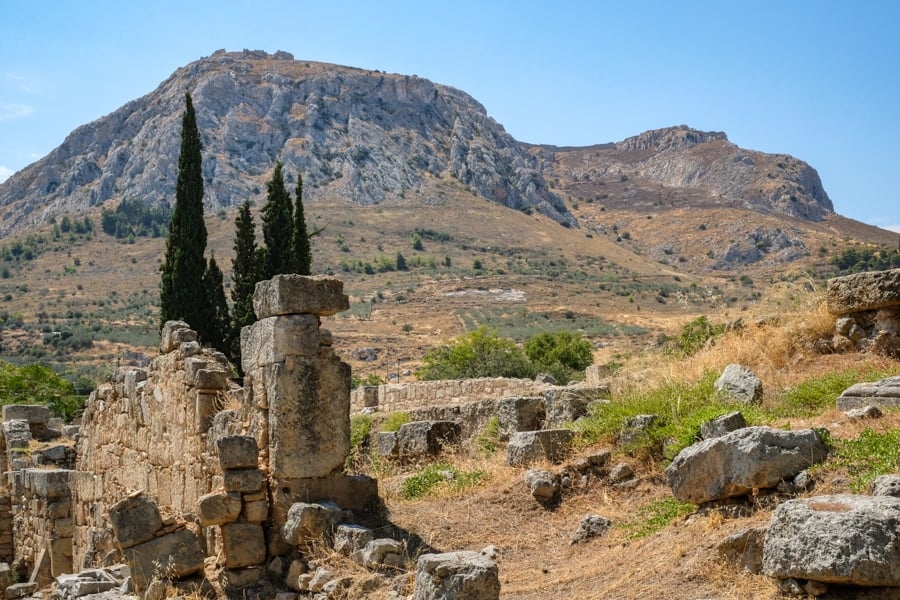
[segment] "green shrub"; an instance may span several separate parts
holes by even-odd
[[[708,341],[723,334],[725,330],[725,325],[711,323],[706,316],[702,315],[684,326],[678,336],[667,340],[666,348],[669,353],[685,357],[692,355],[704,347]]]
[[[379,431],[390,432],[398,431],[402,425],[410,422],[411,418],[408,412],[395,412],[389,414],[381,426]]]
[[[359,387],[383,385],[387,383],[385,379],[374,373],[370,373],[364,377],[360,377],[355,375],[351,375],[351,389],[355,389]]]
[[[69,420],[83,410],[86,397],[76,393],[73,384],[60,376],[47,366],[36,364],[31,364],[20,367],[0,361],[0,405],[11,404],[38,404],[48,406],[53,414]]]
[[[524,345],[525,354],[538,371],[549,372],[559,384],[565,384],[572,380],[583,378],[583,370],[593,362],[593,345],[581,335],[566,331],[558,331],[553,333],[542,333],[530,338]]]
[[[499,337],[497,331],[482,326],[447,343],[428,350],[423,357],[423,365],[416,375],[419,380],[462,379],[466,378],[495,377],[529,378],[534,376],[535,370],[523,351],[511,339]]]
[[[445,487],[455,492],[459,492],[474,487],[487,478],[487,474],[482,470],[468,471],[462,471],[446,462],[439,462],[429,465],[421,471],[405,479],[402,484],[400,494],[402,498],[409,500],[422,498],[435,493],[440,489]]]
[[[499,445],[499,419],[495,414],[486,424],[476,438],[476,447],[482,452],[489,455],[496,451]]]

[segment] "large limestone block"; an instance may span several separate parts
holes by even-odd
[[[590,404],[608,397],[608,388],[601,386],[578,386],[548,389],[542,393],[545,400],[546,417],[542,427],[548,429],[562,427],[565,423],[570,423],[586,415]]]
[[[2,421],[20,420],[25,421],[30,425],[46,425],[50,419],[50,412],[48,406],[38,405],[7,404],[2,407]]]
[[[182,343],[196,342],[198,338],[196,331],[192,330],[187,322],[181,321],[167,321],[164,325],[161,333],[160,350],[162,354],[166,354],[175,350],[179,349]]]
[[[785,479],[791,479],[801,471],[825,458],[828,449],[814,430],[787,431],[763,427],[746,427],[718,437],[703,441],[683,449],[665,470],[667,481],[675,497],[682,501],[701,504],[715,500],[745,495],[757,488],[772,488]]]
[[[269,405],[270,475],[275,479],[323,477],[342,469],[350,450],[349,398],[351,373],[349,365],[342,362],[329,350],[323,350],[316,358],[289,359],[282,365],[272,365],[262,370]]]
[[[235,521],[241,513],[242,505],[240,494],[236,493],[227,493],[215,492],[200,497],[198,504],[198,509],[200,524],[203,527],[228,523]]]
[[[216,440],[220,466],[223,470],[232,469],[254,468],[258,467],[258,461],[259,451],[257,442],[255,438],[251,436],[225,436]]]
[[[52,499],[69,497],[71,495],[70,482],[70,477],[73,471],[66,469],[29,469],[25,471],[26,482],[26,486],[30,488],[33,494],[41,498]]]
[[[560,462],[565,456],[574,435],[571,430],[563,429],[547,430],[515,433],[510,436],[507,452],[507,464],[511,466],[517,466],[544,460],[552,462]]]
[[[109,517],[115,535],[120,547],[125,549],[147,541],[153,538],[156,531],[162,527],[162,520],[157,505],[151,497],[142,493],[125,498],[109,508]]]
[[[500,595],[499,571],[495,562],[483,554],[470,551],[461,551],[441,554],[424,554],[419,558],[416,570],[414,600],[497,600]]]
[[[844,411],[862,408],[871,405],[880,406],[884,408],[892,408],[900,406],[900,376],[893,376],[874,382],[866,382],[854,384],[842,392],[836,401],[837,409]]]
[[[145,589],[154,575],[167,578],[178,578],[202,570],[204,557],[197,537],[190,529],[181,529],[169,534],[126,549],[124,552],[136,590],[139,592]]]
[[[729,364],[715,383],[715,389],[745,404],[755,404],[761,402],[763,391],[762,381],[748,368],[737,364]]]
[[[508,441],[510,434],[522,431],[532,431],[539,430],[545,418],[545,405],[544,398],[539,396],[506,397],[498,401],[497,408],[497,413],[499,429],[499,439]]]
[[[259,524],[243,523],[230,523],[221,527],[225,567],[231,569],[263,564],[266,559],[266,546],[263,528]]]
[[[288,356],[314,356],[318,353],[320,339],[318,318],[313,315],[289,315],[271,317],[257,321],[252,325],[241,330],[241,346],[242,350],[241,361],[244,372],[250,373],[255,367],[283,363]]]
[[[778,506],[772,517],[763,548],[763,573],[771,577],[805,579],[829,583],[868,586],[900,586],[900,499],[886,496],[833,495],[790,500]]]
[[[401,457],[412,457],[438,454],[445,445],[456,443],[460,439],[461,428],[459,424],[453,421],[418,421],[402,425],[397,432],[398,451]]]
[[[828,281],[826,291],[826,307],[831,314],[842,315],[894,306],[900,306],[900,268],[891,270],[860,273],[832,279]]]
[[[325,276],[305,276],[291,274],[287,275],[277,275],[269,280],[257,282],[253,298],[254,311],[258,319],[279,315],[296,314],[308,314],[320,316],[329,316],[349,309],[349,299],[343,292],[343,282],[336,278]]]
[[[381,500],[378,494],[378,480],[367,476],[338,474],[326,477],[289,480],[279,480],[278,485],[272,488],[275,523],[283,523],[289,508],[298,501],[309,502],[333,502],[346,509],[358,513],[372,513],[379,509]]]
[[[287,516],[287,520],[281,529],[282,538],[289,544],[296,545],[308,542],[322,541],[331,537],[338,524],[352,519],[352,514],[342,509],[338,505],[331,502],[312,503],[298,502],[291,506]]]

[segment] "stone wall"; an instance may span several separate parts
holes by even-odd
[[[39,584],[48,584],[52,578],[64,573],[73,573],[73,540],[72,501],[70,485],[71,469],[25,469],[11,473],[11,493],[15,501],[13,505],[13,533],[16,562],[34,568],[34,576]]]
[[[408,412],[420,409],[438,407],[446,408],[478,403],[484,401],[495,401],[505,397],[536,396],[555,386],[530,379],[492,378],[431,381],[360,387],[351,392],[350,406],[351,412],[358,412],[365,408],[374,407],[383,412]]]
[[[115,552],[114,540],[107,516],[108,507],[135,491],[143,491],[156,499],[162,513],[182,518],[195,514],[199,498],[213,489],[215,476],[219,473],[217,460],[208,439],[216,412],[239,403],[240,389],[229,383],[230,367],[222,353],[200,348],[195,335],[185,323],[169,322],[163,333],[160,354],[147,369],[125,367],[118,369],[110,381],[102,385],[90,396],[84,415],[77,451],[76,471],[73,475],[75,534],[75,566],[81,568],[103,563],[107,555]]]
[[[900,359],[900,268],[891,270],[861,273],[829,280],[826,292],[826,303],[828,311],[837,317],[835,324],[835,332],[831,340],[831,348],[835,351],[870,351]]]

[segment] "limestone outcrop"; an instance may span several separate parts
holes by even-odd
[[[859,273],[829,280],[826,291],[826,305],[829,312],[837,317],[831,347],[836,351],[860,350],[871,351],[900,359],[900,268],[890,270]]]

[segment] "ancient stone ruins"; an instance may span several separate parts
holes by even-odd
[[[80,426],[65,426],[41,406],[5,405],[0,434],[0,587],[8,598],[36,598],[36,590],[53,589],[51,597],[66,600],[107,592],[106,600],[136,596],[156,600],[176,590],[208,596],[281,600],[350,598],[398,581],[385,598],[495,600],[501,594],[496,548],[439,553],[386,520],[375,479],[344,472],[350,449],[350,411],[408,409],[414,419],[394,432],[380,432],[369,441],[384,460],[415,461],[475,434],[496,417],[499,438],[507,442],[507,465],[524,468],[523,492],[549,511],[561,503],[564,491],[598,481],[626,490],[638,483],[629,463],[611,464],[612,451],[603,448],[577,458],[570,455],[573,432],[562,426],[610,403],[595,371],[583,385],[557,386],[540,381],[495,379],[387,385],[350,391],[350,368],[337,357],[319,319],[349,308],[339,279],[282,275],[258,284],[253,302],[258,321],[241,332],[243,379],[233,378],[230,364],[218,350],[200,347],[195,333],[183,321],[164,324],[159,354],[148,368],[121,367],[91,395]],[[786,430],[748,425],[739,411],[703,423],[698,442],[681,450],[664,472],[674,497],[703,507],[735,505],[740,499],[784,496],[768,526],[742,530],[718,546],[718,554],[750,571],[775,578],[786,593],[820,595],[833,586],[900,588],[900,475],[876,479],[869,495],[809,496],[814,484],[808,468],[823,460],[829,451],[821,430]],[[841,314],[832,350],[847,344],[897,356],[900,270],[833,280],[828,291],[829,310]],[[900,401],[900,377],[890,377],[879,382],[853,385],[836,402],[850,420],[877,418]],[[761,382],[746,366],[728,365],[715,389],[747,405],[761,401]],[[602,515],[586,514],[570,539],[580,545],[605,534],[614,523]],[[324,548],[362,566],[371,578],[349,577],[331,571],[315,557]],[[617,442],[626,447],[663,421],[650,413],[626,420]]]

